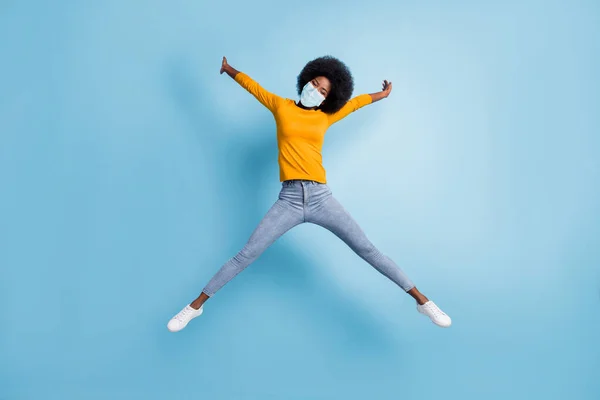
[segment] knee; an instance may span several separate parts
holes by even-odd
[[[362,243],[358,245],[355,251],[362,257],[366,259],[376,259],[381,258],[382,254],[370,241],[368,242]]]
[[[250,261],[251,262],[258,258],[261,253],[261,252],[256,246],[252,246],[248,244],[246,244],[242,249],[235,257],[238,261],[238,262],[242,262],[242,263]]]

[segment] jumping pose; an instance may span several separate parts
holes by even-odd
[[[278,198],[254,231],[241,251],[222,266],[194,301],[187,305],[169,321],[167,327],[171,332],[181,331],[192,319],[202,315],[203,304],[228,282],[253,262],[272,244],[287,231],[300,224],[308,222],[324,227],[339,237],[359,256],[416,300],[417,310],[430,318],[432,322],[441,327],[449,327],[452,321],[435,303],[419,292],[413,283],[397,265],[374,246],[351,216],[333,196],[326,182],[326,173],[323,167],[321,151],[326,131],[332,125],[360,108],[388,97],[392,90],[392,82],[383,81],[382,91],[370,94],[362,94],[352,98],[353,78],[346,65],[335,57],[325,56],[311,61],[304,67],[297,79],[298,101],[280,97],[266,90],[246,74],[235,69],[223,58],[220,73],[226,73],[250,93],[273,114],[276,122],[279,153],[278,159],[282,186]]]

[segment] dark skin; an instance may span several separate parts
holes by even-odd
[[[331,88],[331,83],[325,76],[319,76],[314,78],[311,82],[316,89],[325,97],[325,102]],[[392,89],[392,83],[384,79],[381,92],[370,93],[373,103],[388,97]],[[226,73],[232,78],[234,78],[240,72],[228,64],[227,59],[223,57],[220,74]],[[415,287],[407,292],[411,296],[415,299],[417,303],[421,305],[426,303],[429,299],[424,295]],[[199,309],[210,297],[203,292],[189,305],[195,309]],[[298,101],[296,105],[301,108],[309,110],[316,110],[318,107],[307,108]]]

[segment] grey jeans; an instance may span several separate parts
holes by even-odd
[[[221,288],[254,261],[272,244],[287,231],[298,225],[306,222],[311,223],[324,227],[339,237],[357,254],[377,270],[407,292],[415,286],[401,269],[389,258],[383,254],[373,245],[359,226],[350,215],[332,195],[330,188],[325,184],[303,180],[284,181],[278,199],[264,217],[240,252],[224,264],[202,291],[207,295],[212,296]]]

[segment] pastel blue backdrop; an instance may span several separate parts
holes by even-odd
[[[590,400],[600,398],[600,116],[600,4],[596,1],[372,1],[368,2],[166,1],[1,1],[0,5],[0,399],[483,399],[557,399]],[[273,92],[294,98],[296,75],[308,60],[328,53],[349,64],[356,80],[355,94],[378,91],[384,78],[394,82],[390,98],[353,114],[328,131],[324,154],[331,189],[381,250],[397,261],[418,285],[454,318],[449,330],[439,329],[415,311],[414,302],[350,251],[333,235],[314,226],[301,226],[285,236],[209,302],[203,316],[177,335],[167,332],[166,321],[195,296],[220,265],[238,251],[279,192],[274,123],[268,111],[229,78],[218,73],[222,56]]]

